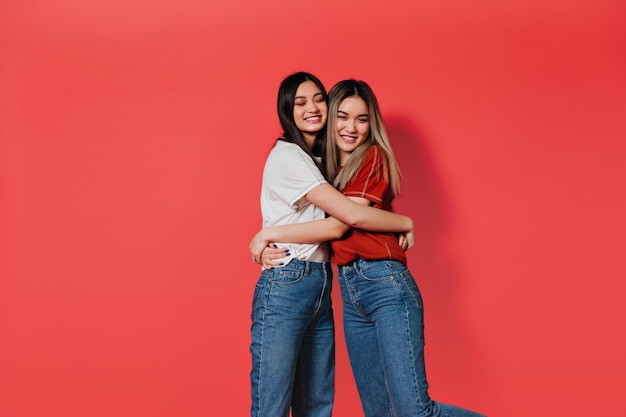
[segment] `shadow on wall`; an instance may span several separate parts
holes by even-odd
[[[458,306],[460,300],[464,306],[470,302],[462,299],[463,273],[458,270],[447,236],[453,222],[453,214],[446,195],[446,188],[437,173],[426,139],[414,123],[398,115],[390,115],[384,119],[394,151],[402,172],[401,195],[395,200],[394,211],[410,216],[415,222],[416,237],[415,246],[408,251],[409,267],[423,295],[425,307],[426,348],[425,354],[431,395],[435,400],[467,407],[488,403],[489,397],[483,359],[476,347],[476,336],[472,336],[472,323],[464,320]]]

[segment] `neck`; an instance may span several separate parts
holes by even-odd
[[[305,142],[308,148],[311,150],[313,149],[313,146],[315,142],[316,136],[309,133],[305,133],[303,132],[302,134]]]

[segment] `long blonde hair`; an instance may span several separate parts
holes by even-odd
[[[383,175],[384,180],[388,182],[393,196],[397,196],[400,191],[400,185],[401,173],[387,135],[378,103],[375,94],[366,82],[351,79],[338,82],[329,92],[329,104],[327,128],[327,140],[325,164],[328,177],[339,190],[343,189],[360,168],[369,149],[375,144],[383,150],[383,171],[377,175]],[[337,133],[336,129],[338,108],[342,101],[350,97],[360,97],[367,105],[370,124],[369,134],[365,141],[356,149],[352,152],[344,167],[339,172],[339,154],[336,144]]]

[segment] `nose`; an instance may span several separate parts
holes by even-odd
[[[346,122],[346,127],[349,133],[352,133],[356,131],[356,124],[354,120],[351,120]]]
[[[307,110],[313,113],[317,113],[319,111],[319,107],[315,100],[313,100],[309,102],[309,105]]]

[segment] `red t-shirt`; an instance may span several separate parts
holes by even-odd
[[[395,259],[406,265],[406,256],[398,242],[398,237],[396,233],[371,232],[359,229],[352,229],[339,239],[331,241],[332,249],[332,261],[337,265],[346,265],[358,259],[378,260],[383,259]],[[348,196],[365,198],[372,202],[372,207],[392,211],[391,205],[393,198],[388,182],[384,179],[382,171],[384,167],[383,162],[384,154],[378,146],[372,146],[368,152],[359,170],[342,191],[344,195]]]

